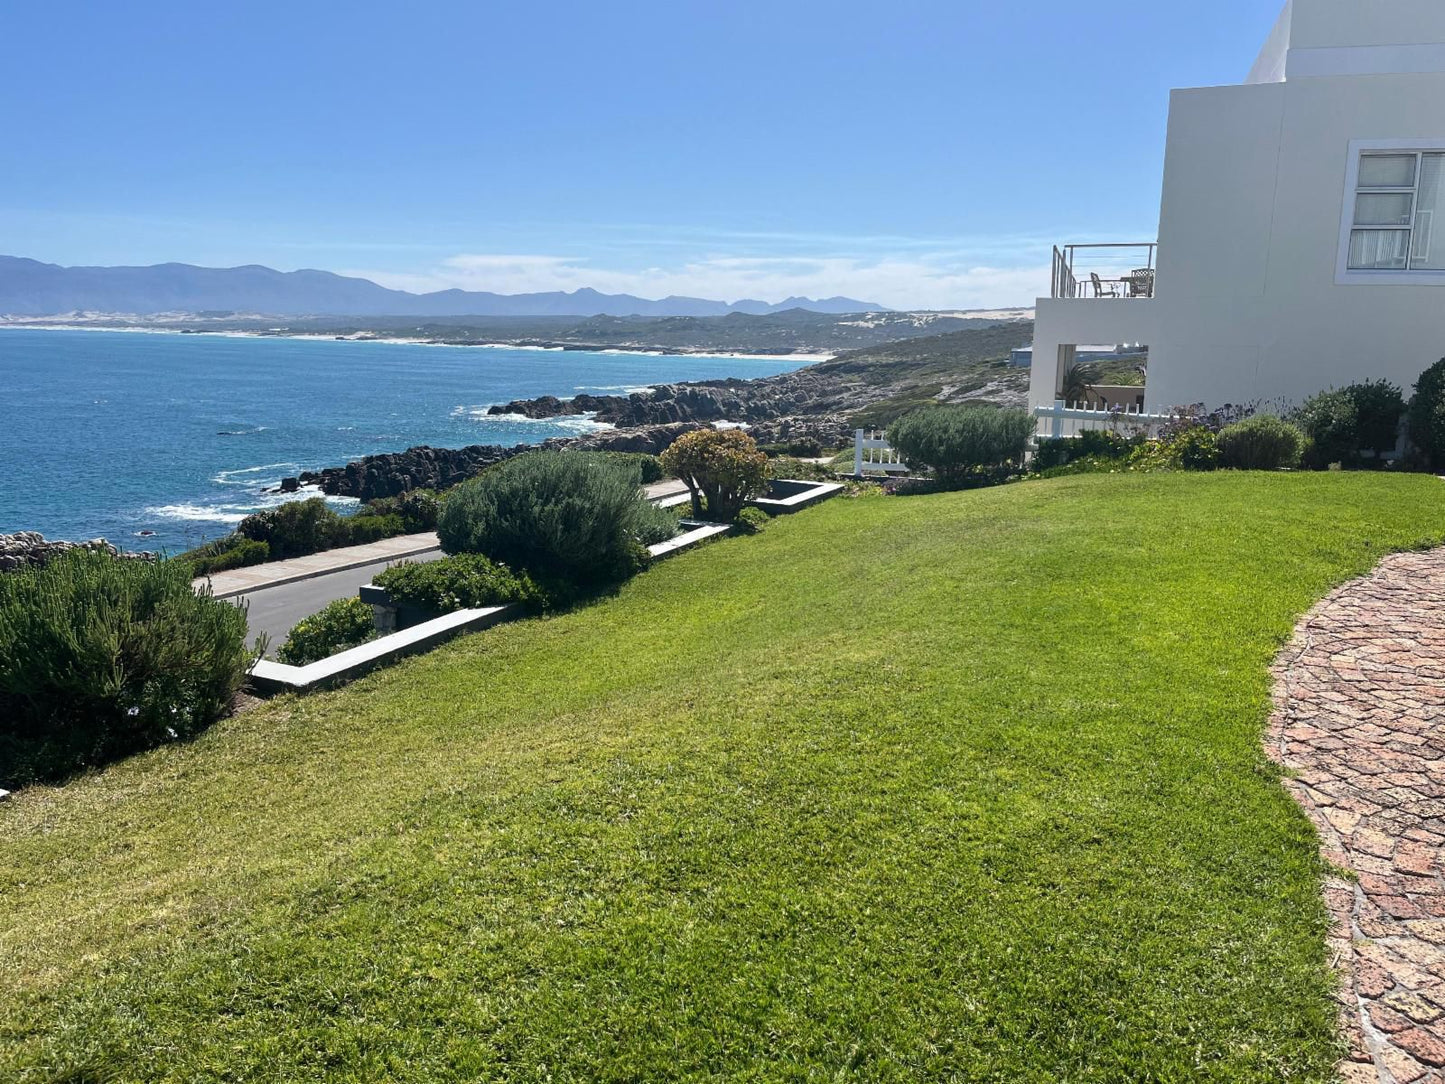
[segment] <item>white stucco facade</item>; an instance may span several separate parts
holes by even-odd
[[[1039,299],[1030,400],[1052,404],[1061,387],[1061,347],[1080,343],[1141,342],[1150,346],[1146,409],[1276,400],[1295,403],[1326,386],[1384,377],[1408,389],[1424,368],[1445,355],[1445,0],[1292,0],[1243,85],[1174,91],[1171,101],[1153,297]],[[1442,210],[1440,237],[1434,238],[1434,210]]]

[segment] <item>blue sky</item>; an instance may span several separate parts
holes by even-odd
[[[318,3],[9,2],[0,19],[0,251],[64,264],[251,263],[355,272],[407,289],[466,288],[511,292],[584,286],[656,296],[675,292],[728,299],[841,293],[898,307],[956,308],[1028,303],[1045,285],[1052,242],[1154,237],[1169,88],[1240,81],[1278,13],[1279,0],[1099,4],[1054,0],[999,5],[968,0],[737,0]]]

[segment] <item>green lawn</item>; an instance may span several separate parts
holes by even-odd
[[[1154,475],[1082,476],[954,495],[840,500],[661,565],[592,609],[487,631],[328,695],[273,701],[185,746],[162,749],[57,789],[30,789],[0,808],[0,1079],[11,1081],[1051,1081],[1327,1080],[1336,1053],[1315,840],[1260,751],[1271,659],[1298,615],[1334,583],[1367,570],[1383,553],[1439,540],[1445,531],[1445,485],[1430,476]]]

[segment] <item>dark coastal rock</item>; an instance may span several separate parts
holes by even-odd
[[[278,488],[278,492],[285,493],[290,493],[297,492],[300,487],[300,480],[296,477],[283,477]]]
[[[545,443],[545,447],[565,448],[570,450],[640,453],[656,455],[664,451],[679,437],[686,433],[707,426],[696,422],[679,422],[670,424],[621,429],[603,430],[580,438],[551,440]]]
[[[104,553],[116,558],[148,560],[156,560],[157,554],[150,552],[122,552],[102,538],[77,543],[55,540],[47,541],[39,532],[19,532],[11,534],[0,534],[0,573],[27,567],[40,567],[52,558],[75,549],[86,549]]]
[[[476,475],[487,467],[528,450],[530,446],[520,445],[513,448],[491,445],[475,445],[456,449],[440,449],[419,445],[402,452],[367,456],[340,467],[328,468],[318,472],[303,472],[297,479],[299,485],[314,485],[327,495],[353,497],[366,501],[393,496],[415,489],[439,489],[449,487]]]
[[[490,406],[486,414],[493,416],[502,415],[521,415],[531,419],[544,419],[577,412],[570,409],[568,404],[554,396],[544,396],[530,400],[515,400],[506,404]]]

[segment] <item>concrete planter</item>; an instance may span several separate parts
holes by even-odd
[[[746,507],[757,508],[773,516],[795,512],[828,499],[843,491],[844,487],[841,483],[826,483],[787,479],[778,479],[770,482],[765,496],[746,501]]]

